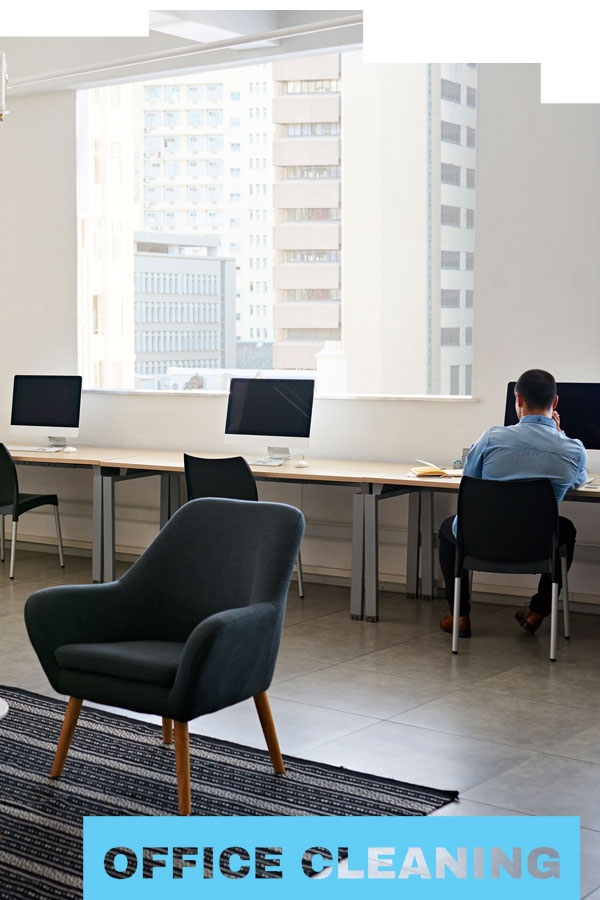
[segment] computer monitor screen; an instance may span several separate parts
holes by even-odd
[[[14,379],[11,421],[11,426],[35,429],[44,429],[49,433],[58,429],[77,429],[79,424],[82,382],[81,376],[56,376],[16,375]]]
[[[296,440],[309,439],[315,383],[313,379],[303,379],[231,378],[225,430],[227,435],[245,435],[288,438],[291,444]]]
[[[580,439],[587,449],[600,449],[600,384],[594,383],[573,383],[561,382],[557,384],[558,401],[557,410],[560,416],[561,427],[567,436]],[[515,409],[514,389],[516,382],[509,382],[507,388],[504,426],[517,424],[518,420]]]

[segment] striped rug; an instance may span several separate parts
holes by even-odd
[[[0,687],[0,696],[9,701],[9,713],[0,723],[0,900],[82,900],[82,816],[87,815],[174,815],[178,813],[174,749],[163,745],[159,726],[83,707],[61,780],[50,781],[49,773],[65,709],[64,702],[8,687]],[[286,776],[275,778],[267,752],[190,733],[193,814],[204,815],[426,815],[456,798],[457,792],[431,789],[286,756]]]

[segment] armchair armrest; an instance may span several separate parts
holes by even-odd
[[[272,679],[282,628],[283,610],[270,603],[258,603],[249,606],[222,611],[211,616],[198,625],[187,640],[170,696],[173,719],[184,721],[227,707],[267,689]]]
[[[139,623],[136,607],[132,608],[131,599],[123,585],[119,581],[105,584],[83,585],[66,585],[39,590],[30,596],[25,605],[25,621],[30,639],[42,666],[53,687],[57,688],[58,667],[54,655],[56,648],[65,644],[126,640],[131,637],[132,624]]]

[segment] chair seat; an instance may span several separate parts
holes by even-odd
[[[0,515],[12,515],[14,519],[26,512],[43,505],[51,505],[58,506],[58,499],[56,494],[52,495],[51,494],[45,495],[25,493],[19,493],[17,501],[16,508],[13,508],[13,503],[0,506]]]
[[[55,652],[56,663],[62,668],[82,671],[149,683],[165,687],[172,686],[184,647],[183,643],[160,641],[126,641],[124,642],[73,644],[59,646]]]

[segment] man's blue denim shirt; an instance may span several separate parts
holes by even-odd
[[[476,478],[499,480],[509,480],[539,478],[548,478],[552,483],[557,500],[562,500],[567,490],[581,486],[586,480],[587,453],[581,441],[569,438],[557,429],[553,419],[539,415],[525,415],[516,426],[494,426],[485,431],[471,449],[465,461],[463,474]],[[456,516],[453,525],[453,531],[456,536]]]

